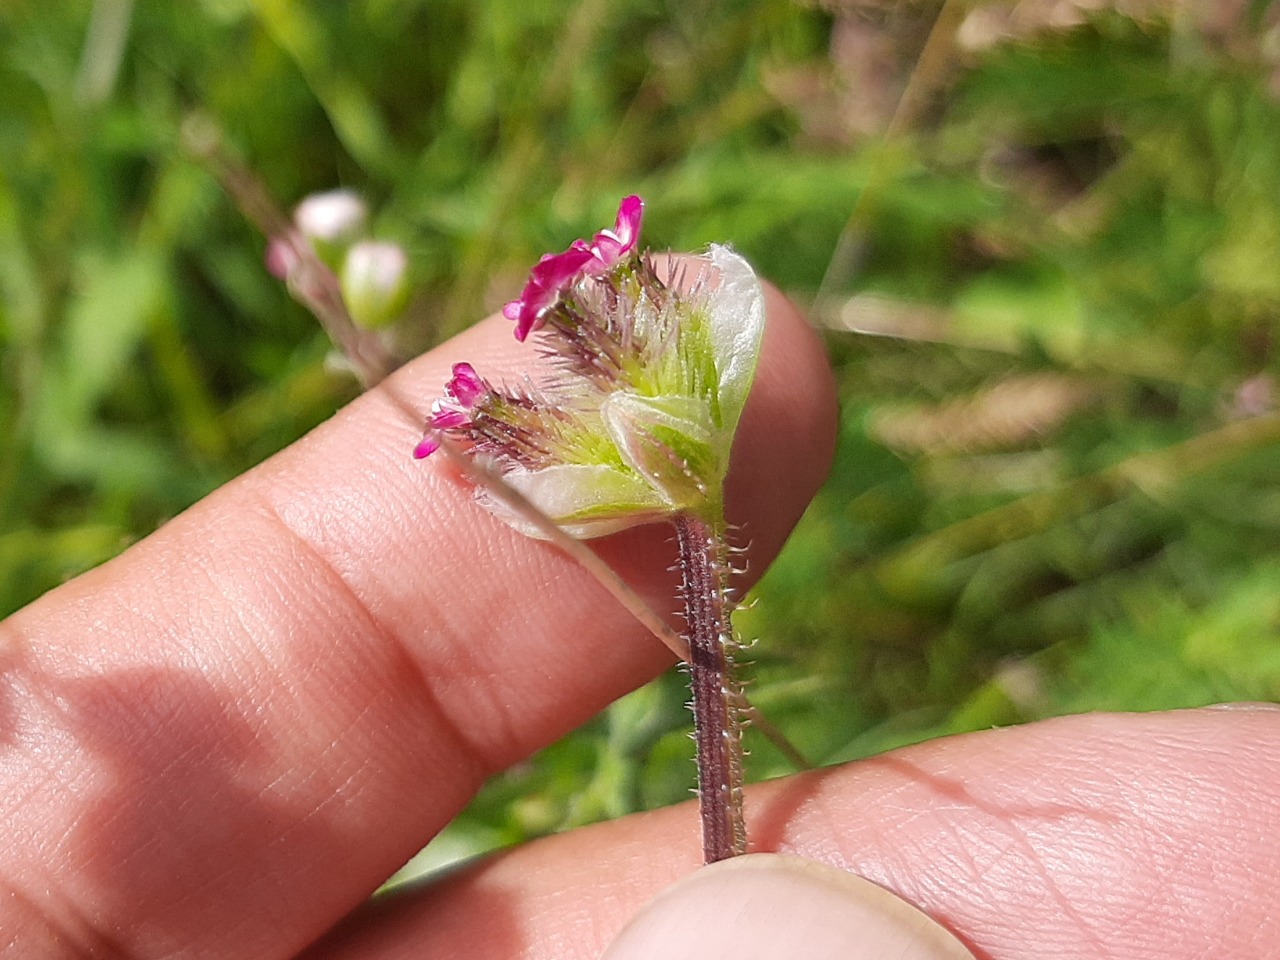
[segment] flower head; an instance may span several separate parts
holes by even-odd
[[[542,260],[534,268],[522,296],[503,312],[516,322],[517,340],[539,330],[538,344],[552,363],[553,377],[544,384],[513,389],[489,384],[468,364],[456,364],[443,396],[435,402],[417,457],[431,455],[445,434],[496,465],[507,481],[573,535],[588,538],[683,511],[719,519],[732,439],[754,374],[764,319],[762,293],[749,264],[726,247],[715,247],[672,277],[637,251],[643,204],[637,196],[623,200],[614,227]],[[521,531],[535,535],[529,524],[480,492],[480,501]]]

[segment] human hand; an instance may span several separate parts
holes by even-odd
[[[443,465],[410,458],[426,415],[406,415],[405,398],[426,406],[458,356],[473,358],[496,376],[517,375],[529,355],[498,316],[410,366],[294,446],[222,489],[115,560],[54,591],[0,625],[0,872],[7,892],[0,904],[0,956],[126,956],[291,957],[355,907],[461,809],[483,780],[578,726],[613,700],[670,665],[670,655],[584,573],[551,546],[526,539],[471,503],[471,491]],[[826,470],[835,430],[831,383],[819,344],[789,306],[773,294],[768,345],[736,459],[730,512],[749,532],[758,569],[776,552]],[[675,606],[669,531],[652,526],[615,537],[600,548],[658,610]]]
[[[5,956],[186,956],[280,958],[298,956],[456,813],[484,778],[552,740],[669,663],[667,654],[553,548],[522,538],[467,502],[470,495],[444,471],[413,464],[404,452],[419,428],[375,391],[305,440],[213,496],[139,546],[15,615],[0,628],[4,897],[0,910]],[[1203,956],[1268,956],[1275,937],[1280,856],[1268,838],[1280,806],[1272,774],[1280,757],[1280,713],[1241,710],[1116,718],[1081,718],[951,740],[755,788],[747,809],[758,849],[786,850],[859,872],[925,908],[988,957]],[[534,843],[413,893],[367,905],[308,953],[309,958],[475,957],[594,958],[648,898],[697,866],[697,815],[685,806]],[[774,553],[824,471],[833,432],[829,381],[820,351],[793,311],[774,296],[761,368],[734,462],[730,511],[750,531],[757,570]],[[490,322],[413,365],[389,385],[402,397],[429,397],[457,355],[514,373],[519,355],[504,321]],[[642,529],[603,545],[656,606],[670,599],[664,530]],[[724,931],[714,915],[699,926]]]

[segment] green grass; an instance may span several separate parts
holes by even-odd
[[[0,425],[0,614],[109,557],[202,495],[299,436],[354,395],[352,383],[326,371],[321,331],[262,268],[263,241],[181,142],[183,120],[202,110],[284,206],[315,190],[351,185],[374,202],[377,230],[409,247],[418,293],[400,334],[405,350],[430,346],[496,306],[534,257],[602,224],[626,191],[648,198],[647,239],[661,249],[730,241],[825,323],[844,408],[836,470],[741,623],[756,637],[753,696],[806,750],[828,762],[931,736],[1089,709],[1159,709],[1236,698],[1280,699],[1280,422],[1276,343],[1280,310],[1280,113],[1264,30],[1275,14],[1258,2],[1225,38],[1179,23],[1102,14],[1084,26],[973,52],[941,44],[917,67],[929,3],[859,20],[777,0],[734,2],[371,0],[363,5],[213,0],[174,5],[13,0],[0,9]],[[670,676],[628,698],[530,765],[495,781],[453,831],[450,855],[686,797],[692,779],[680,677]],[[842,127],[849,107],[884,91],[847,89],[847,63],[831,56],[831,36],[857,22],[877,23],[903,47],[890,95],[916,70],[918,100],[889,136]],[[751,776],[784,773],[783,759],[757,743]]]

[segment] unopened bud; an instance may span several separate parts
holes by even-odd
[[[279,280],[287,280],[297,267],[300,260],[297,247],[300,239],[291,230],[289,234],[273,237],[269,240],[264,259],[268,271]]]
[[[407,256],[402,248],[395,243],[365,240],[350,246],[343,261],[340,278],[342,294],[352,319],[367,330],[386,326],[398,319],[408,300],[409,292]]]
[[[320,258],[335,267],[346,248],[363,236],[368,217],[367,207],[361,197],[352,190],[340,189],[307,196],[294,210],[294,222],[300,232],[313,246]]]

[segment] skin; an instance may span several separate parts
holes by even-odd
[[[696,813],[688,805],[534,843],[427,888],[356,910],[368,894],[464,806],[485,777],[529,755],[669,665],[669,654],[555,549],[517,536],[478,508],[445,464],[408,458],[426,410],[455,360],[467,358],[488,375],[514,375],[530,356],[496,317],[427,355],[294,446],[221,490],[123,554],[0,623],[0,956],[163,958],[594,958],[642,903],[697,865]],[[1280,931],[1276,898],[1280,713],[1245,709],[1127,717],[1083,717],[931,743],[874,760],[763,785],[749,794],[748,815],[758,850],[784,850],[857,871],[928,910],[984,958],[1268,956]],[[755,570],[773,556],[826,471],[834,436],[833,388],[820,346],[793,309],[772,292],[763,361],[734,454],[728,513],[750,536]],[[658,607],[670,607],[670,533],[659,526],[618,535],[600,548]],[[422,408],[410,418],[398,397]]]

